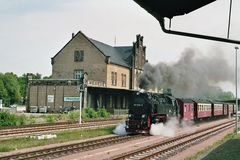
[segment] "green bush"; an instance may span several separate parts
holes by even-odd
[[[30,116],[28,119],[27,124],[36,124],[36,120],[35,116],[31,115]]]
[[[46,122],[49,123],[55,123],[57,120],[56,116],[52,115],[47,115],[46,118]]]
[[[15,116],[17,117],[17,121],[16,125],[23,125],[27,124],[26,120],[27,122],[27,117],[25,115],[21,115],[19,116]]]
[[[68,121],[72,122],[80,120],[79,119],[79,110],[74,110],[76,111],[72,111],[67,114],[49,115],[34,115],[36,116],[30,115],[31,116],[19,115],[11,114],[7,112],[0,112],[0,126],[13,126],[24,125],[40,123],[53,123],[61,121]],[[105,109],[100,109],[96,112],[93,108],[88,107],[82,111],[82,119],[102,118],[105,118],[110,116],[110,112],[109,114]]]
[[[0,125],[3,126],[11,126],[16,124],[16,119],[15,115],[11,115],[10,113],[5,112],[1,112],[0,115]]]
[[[0,126],[13,126],[26,124],[26,117],[23,115],[19,116],[12,114],[11,114],[7,112],[0,112]]]
[[[100,117],[101,117],[105,118],[110,116],[110,113],[105,110],[107,109],[101,108],[103,109],[99,109],[97,113],[99,118]]]
[[[84,110],[85,113],[83,114],[86,114],[86,118],[97,118],[98,116],[97,112],[92,108],[89,107],[85,109]]]
[[[82,113],[82,118],[85,119],[98,118],[102,117],[103,118],[109,117],[110,115],[110,113],[105,110],[107,109],[102,109],[104,108],[98,110],[97,113],[93,108],[87,107],[89,108],[84,109]]]
[[[74,121],[72,122],[77,121],[78,121],[79,117],[79,110],[77,111],[72,111],[68,113],[68,117],[69,121]]]

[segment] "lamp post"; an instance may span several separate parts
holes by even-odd
[[[79,114],[80,112],[79,119],[79,124],[83,123],[82,122],[81,116],[82,108],[82,92],[80,88],[80,105],[79,109],[80,107]]]
[[[235,74],[236,78],[235,76],[236,84],[236,132],[238,135],[238,102],[237,87],[238,78],[237,75],[237,52],[239,48],[237,47],[235,47],[236,53],[236,59],[234,60],[236,60],[235,64],[236,62]]]
[[[81,115],[82,117],[81,111],[82,113],[82,105],[83,99],[82,101],[83,97],[82,94],[83,94],[86,88],[87,84],[86,85],[87,79],[87,75],[88,75],[86,71],[83,75],[83,76],[80,80],[80,86],[79,90],[80,94],[79,93],[80,100],[79,104],[80,102],[79,111],[80,112],[79,119],[79,126],[82,122],[82,118]]]

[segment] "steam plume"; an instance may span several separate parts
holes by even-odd
[[[150,133],[150,134],[156,136],[154,135],[159,135],[167,137],[175,137],[179,130],[180,131],[183,133],[192,133],[196,131],[197,130],[193,127],[193,123],[189,121],[182,121],[181,126],[179,123],[178,118],[174,117],[171,117],[167,122],[166,124],[161,123],[155,124],[151,124]]]
[[[113,131],[113,133],[114,133],[118,135],[127,135],[126,129],[125,131],[126,123],[124,122],[120,123],[119,123]]]
[[[163,88],[171,88],[175,96],[184,97],[203,97],[203,95],[210,95],[217,92],[223,92],[220,88],[216,86],[217,83],[222,82],[233,82],[234,78],[233,68],[231,67],[223,57],[221,53],[213,54],[206,56],[202,56],[198,51],[188,48],[182,54],[180,59],[176,62],[172,64],[168,64],[161,62],[154,66],[148,63],[146,63],[143,69],[144,71],[139,78],[139,84],[140,88],[147,90],[154,87]]]

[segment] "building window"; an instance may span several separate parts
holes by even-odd
[[[126,74],[121,74],[122,80],[122,87],[126,87]]]
[[[84,60],[84,51],[82,50],[75,50],[74,53],[74,62],[80,62]]]
[[[74,79],[78,79],[82,78],[82,77],[84,73],[84,71],[82,70],[75,70],[74,73]]]
[[[117,86],[117,72],[111,72],[111,78],[112,84],[113,86]]]

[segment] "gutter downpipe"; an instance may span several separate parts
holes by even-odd
[[[190,37],[203,39],[216,41],[230,43],[236,44],[240,44],[240,41],[236,40],[229,39],[218,37],[204,35],[192,33],[184,32],[177,31],[171,30],[166,29],[165,26],[165,22],[164,17],[158,17],[157,20],[158,20],[163,31],[164,32],[170,34],[172,34],[177,35]]]

